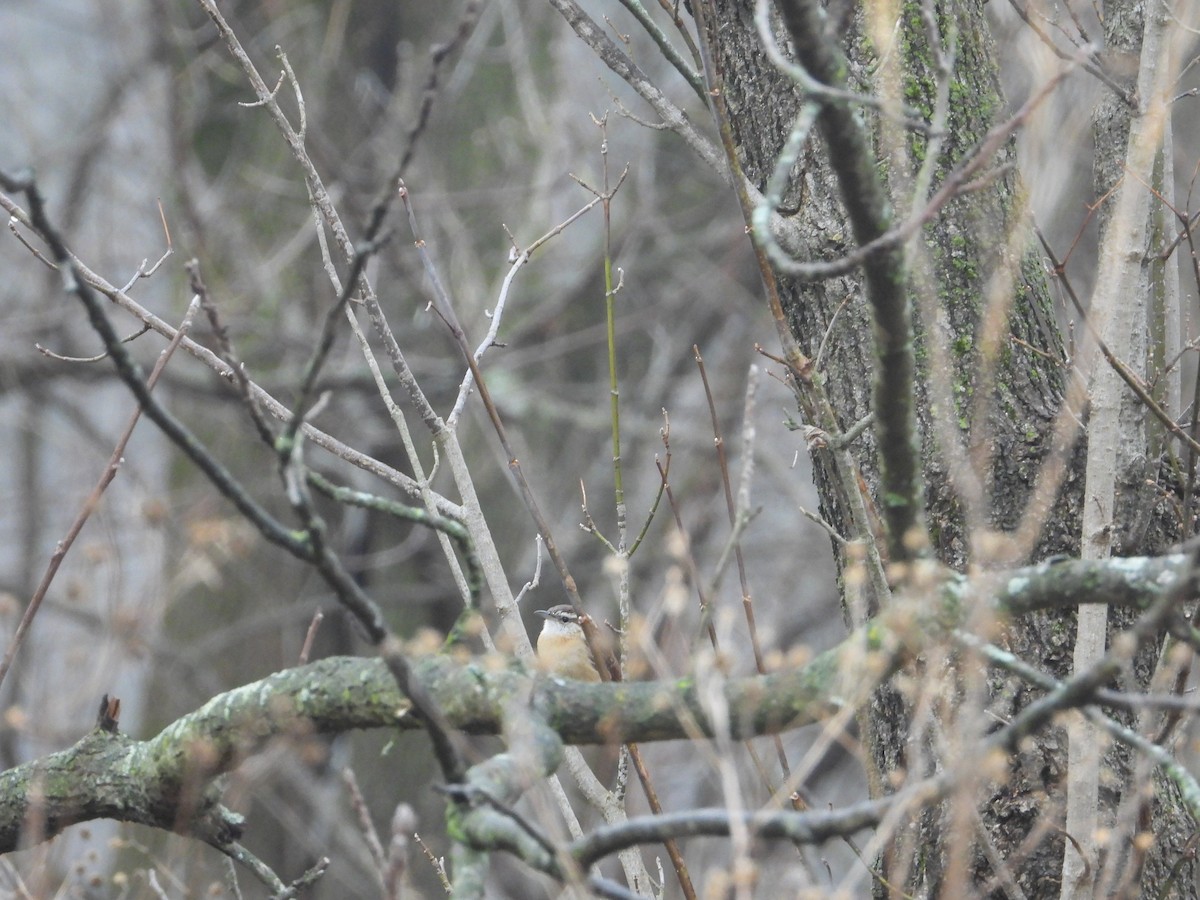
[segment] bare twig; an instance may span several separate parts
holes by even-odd
[[[125,428],[117,442],[104,471],[63,538],[58,542],[40,582],[34,592],[0,662],[0,684],[2,684],[10,669],[15,656],[24,640],[59,568],[91,514],[95,510],[108,486],[116,476],[124,457],[126,447],[143,412],[140,407],[133,411]],[[152,390],[175,350],[186,335],[199,309],[199,298],[194,296],[174,338],[160,354],[146,382],[147,391]]]

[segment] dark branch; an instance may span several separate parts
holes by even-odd
[[[868,300],[872,309],[877,365],[873,407],[877,422],[881,472],[880,500],[889,531],[888,546],[891,561],[901,561],[923,555],[928,550],[919,449],[916,436],[915,397],[915,360],[912,313],[909,301],[904,249],[899,246],[885,246],[864,263]],[[892,225],[891,206],[878,171],[878,163],[856,109],[844,103],[825,103],[818,118],[818,126],[829,148],[828,156],[839,183],[843,202],[858,245],[866,245],[886,234]],[[801,66],[817,81],[834,88],[844,88],[849,64],[826,34],[823,11],[816,0],[782,0],[778,5]]]

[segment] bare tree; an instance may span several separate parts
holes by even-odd
[[[844,893],[960,897],[1194,896],[1200,787],[1188,773],[1197,432],[1182,375],[1194,371],[1181,269],[1198,288],[1190,210],[1175,183],[1197,165],[1172,130],[1194,91],[1197,14],[1185,4],[1012,4],[992,22],[978,0],[662,4],[651,12],[632,0],[600,17],[569,0],[534,15],[505,0],[433,12],[344,4],[287,11],[198,3],[147,7],[144,48],[123,85],[169,74],[172,172],[161,217],[189,258],[162,300],[137,296],[150,267],[117,284],[77,246],[72,216],[34,174],[0,158],[0,203],[12,218],[11,266],[55,273],[39,287],[100,339],[105,364],[206,487],[165,505],[181,534],[161,637],[145,638],[174,687],[152,727],[131,734],[112,686],[96,686],[96,729],[58,752],[13,750],[0,782],[0,850],[36,845],[76,823],[105,818],[182,834],[136,875],[147,887],[253,875],[271,895],[403,893],[411,882],[465,896],[528,895],[534,880],[610,895]],[[524,624],[539,592],[575,607],[602,683],[577,682],[542,671]],[[0,673],[41,678],[23,643],[58,601],[55,562],[45,576],[15,582],[25,607]],[[4,874],[28,894],[53,890],[55,858],[42,854]],[[1090,202],[1057,198],[1063,156],[1096,172]],[[809,450],[818,509],[796,488],[785,450],[795,434]],[[401,749],[376,760],[358,729],[382,729]],[[127,450],[120,438],[110,471],[75,520],[82,529]],[[188,851],[206,843],[236,865],[225,877]],[[789,432],[762,411],[768,390],[797,417]],[[148,382],[144,344],[162,337],[168,348]],[[831,545],[835,577],[796,549]],[[429,866],[408,846],[415,820]],[[1092,142],[1075,126],[1089,105]],[[126,320],[150,334],[123,341]],[[62,377],[86,364],[59,356]]]

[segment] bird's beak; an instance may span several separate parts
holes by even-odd
[[[549,618],[550,614],[548,610],[536,610],[535,614],[543,618]]]

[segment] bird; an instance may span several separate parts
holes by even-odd
[[[549,674],[557,677],[590,682],[599,682],[602,678],[597,670],[580,622],[580,616],[570,604],[560,604],[545,610],[537,610],[536,614],[545,620],[537,640],[537,655],[540,668]]]

